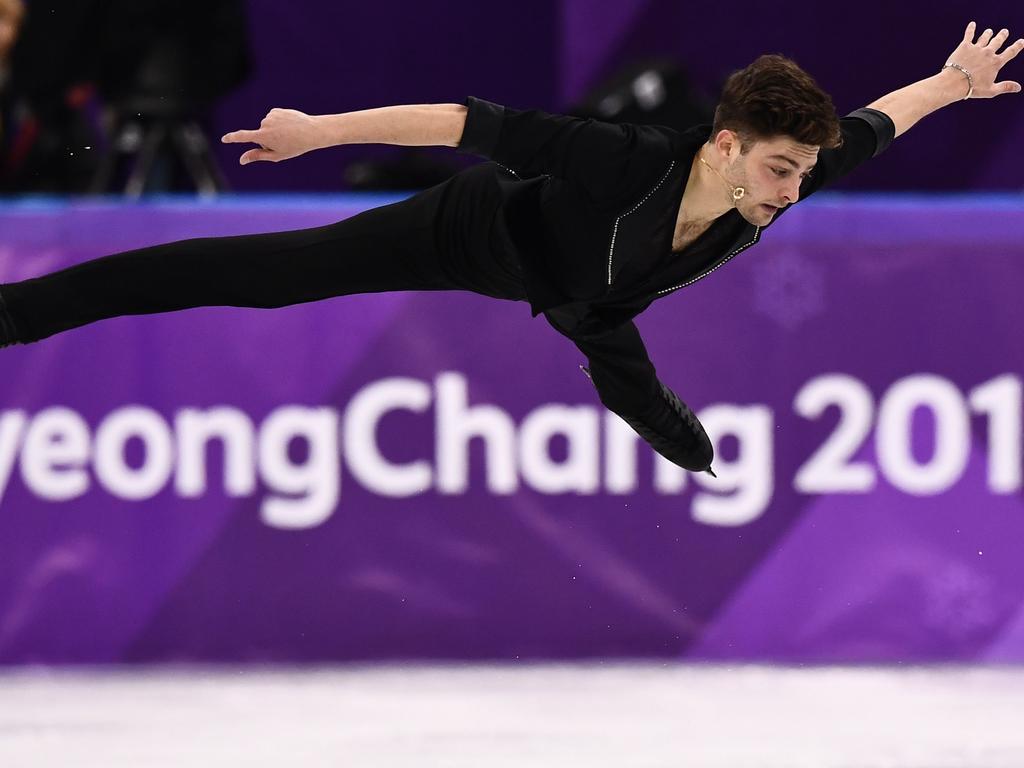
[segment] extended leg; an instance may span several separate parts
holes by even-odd
[[[104,256],[37,278],[0,286],[18,341],[28,343],[99,320],[126,315],[161,313],[202,306],[279,307],[349,294],[395,290],[439,290],[456,287],[439,263],[434,236],[436,193],[430,190],[407,200],[373,209],[328,226],[288,232],[186,240]]]

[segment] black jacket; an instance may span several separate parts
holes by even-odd
[[[655,300],[698,281],[758,242],[764,228],[747,223],[735,209],[723,215],[681,257],[671,252],[677,213],[696,152],[710,137],[711,125],[700,125],[681,132],[667,127],[609,123],[530,110],[514,110],[469,96],[467,120],[458,151],[488,158],[505,168],[500,180],[503,212],[509,235],[521,262],[526,292],[534,315],[541,314],[587,356],[591,376],[603,404],[635,426],[643,424],[660,435],[662,445],[677,440],[693,443],[685,424],[665,393],[632,319]],[[888,115],[864,107],[841,119],[842,147],[820,150],[815,170],[800,186],[801,201],[881,152],[892,142],[896,130]],[[703,464],[681,454],[654,447],[680,465]]]

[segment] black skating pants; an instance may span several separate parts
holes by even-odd
[[[447,181],[399,202],[371,209],[331,225],[301,230],[251,235],[191,239],[104,256],[36,278],[0,285],[0,291],[20,343],[29,343],[106,318],[167,312],[206,306],[274,308],[352,294],[412,290],[465,290],[514,301],[526,298],[515,253],[507,246],[503,228],[495,223],[499,210],[494,164],[484,163],[463,171]]]

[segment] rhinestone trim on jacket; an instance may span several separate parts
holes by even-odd
[[[638,210],[660,187],[670,175],[676,162],[673,160],[665,174],[648,194],[630,210],[616,218],[613,229],[613,233],[609,250],[608,271],[608,285],[612,285],[612,268],[615,244],[619,223],[622,219]]]

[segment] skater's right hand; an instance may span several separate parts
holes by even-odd
[[[261,146],[257,149],[250,149],[241,155],[239,162],[243,165],[253,161],[268,161],[275,162],[292,158],[321,147],[322,134],[315,117],[296,110],[275,108],[271,110],[261,122],[259,130],[240,130],[225,134],[222,138],[222,143],[255,143]]]

